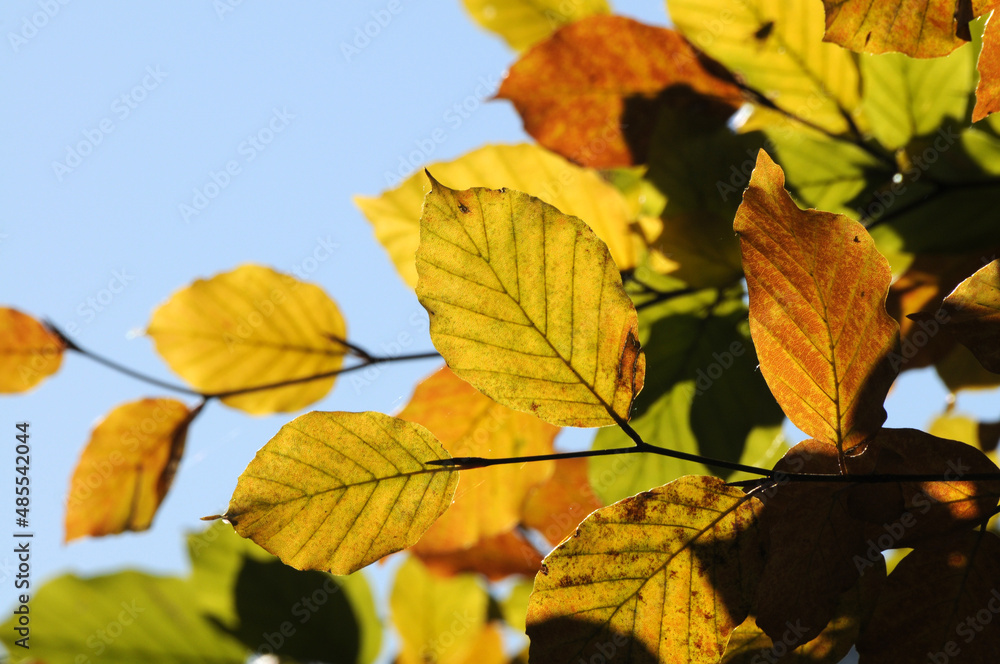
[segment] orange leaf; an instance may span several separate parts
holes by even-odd
[[[557,545],[564,539],[575,532],[580,522],[593,511],[604,506],[593,490],[588,477],[588,459],[560,459],[555,461],[555,472],[549,480],[534,490],[528,497],[522,510],[522,523],[538,531],[553,545]]]
[[[65,520],[65,542],[84,536],[97,536],[148,529],[157,510],[169,488],[184,448],[188,427],[198,410],[190,410],[178,400],[147,398],[118,406],[95,428],[73,474]]]
[[[726,68],[697,51],[678,32],[643,24],[621,16],[591,16],[564,27],[547,40],[533,47],[511,68],[496,97],[512,101],[523,120],[526,131],[546,147],[578,163],[599,168],[643,163],[660,104],[688,107],[693,113],[723,121],[742,103],[741,93]]]
[[[996,0],[887,0],[880,2],[869,0],[823,0],[826,11],[826,31],[823,40],[836,43],[855,52],[876,54],[892,52],[901,52],[916,58],[932,58],[946,55],[971,40],[968,22],[987,12],[996,4]],[[956,13],[956,6],[965,10]]]
[[[995,16],[991,16],[987,23],[983,38],[983,42],[977,65],[980,78],[976,90],[976,103],[972,116],[972,121],[976,122],[995,112],[1000,109],[1000,20]]]
[[[784,188],[784,173],[762,149],[733,226],[740,236],[750,303],[750,328],[763,376],[787,416],[806,434],[835,446],[842,453],[876,433],[886,417],[882,404],[896,372],[891,353],[897,344],[898,325],[886,312],[884,304],[891,277],[889,266],[862,225],[844,216],[812,210],[800,211]]]
[[[58,370],[60,366],[65,345],[62,339],[48,330],[39,321],[17,310],[8,308],[0,308],[0,393],[17,393],[27,391]]]
[[[949,316],[948,329],[957,335],[960,341],[969,348],[983,366],[992,372],[1000,373],[1000,258],[983,267],[960,284],[944,301],[943,311]]]
[[[481,573],[493,582],[511,575],[534,576],[540,568],[543,556],[523,537],[513,530],[501,534],[484,538],[469,548],[445,552],[423,552],[417,547],[411,548],[411,552],[422,560],[429,569],[440,575],[449,576],[467,572]]]
[[[431,431],[452,456],[508,457],[551,453],[553,440],[559,429],[530,414],[518,412],[496,403],[459,378],[448,367],[444,367],[417,386],[409,403],[398,415],[401,419],[421,424]],[[520,465],[510,464],[466,471],[462,477],[452,505],[426,532],[413,549],[420,554],[438,553],[459,550],[471,546],[484,537],[494,536],[510,530],[519,520],[520,508],[528,491],[550,477],[554,469],[553,461]]]

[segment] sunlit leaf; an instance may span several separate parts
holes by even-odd
[[[478,392],[475,388],[444,367],[417,385],[409,404],[397,415],[401,419],[421,424],[433,433],[452,457],[512,457],[553,453],[552,442],[559,429],[529,414],[511,410]],[[518,521],[522,503],[530,490],[550,477],[554,469],[554,461],[521,465],[501,465],[469,471],[456,492],[453,505],[428,530],[414,548],[421,553],[439,553],[467,548],[481,539],[509,531]]]
[[[992,372],[1000,373],[1000,258],[986,265],[964,281],[945,299],[943,309],[948,318],[948,329],[955,334],[964,345],[969,348],[983,366]]]
[[[346,338],[345,324],[337,305],[318,287],[262,266],[245,265],[207,280],[200,279],[176,293],[154,312],[147,331],[154,341],[158,352],[177,373],[198,390],[207,393],[222,393],[299,379],[340,369],[346,349],[339,341]],[[299,410],[325,396],[333,386],[334,376],[278,388],[225,397],[224,403],[253,414],[264,414]]]
[[[459,189],[480,186],[495,189],[506,187],[537,197],[572,216],[579,217],[605,242],[620,270],[634,267],[636,260],[636,245],[642,242],[630,229],[628,209],[621,195],[594,171],[574,165],[560,156],[534,144],[487,145],[452,161],[432,163],[428,168],[435,176]],[[385,247],[404,281],[412,287],[417,287],[417,273],[414,255],[419,243],[419,222],[427,181],[423,172],[417,172],[396,187],[375,198],[355,197],[355,202],[373,225],[377,239]]]
[[[606,247],[583,222],[521,192],[478,188],[455,191],[432,179],[432,189],[426,200],[421,221],[421,243],[417,254],[418,298],[430,315],[431,340],[453,371],[488,396],[514,409],[529,411],[554,424],[573,426],[602,426],[628,419],[633,399],[642,386],[645,362],[636,337],[637,317]]]
[[[826,10],[826,29],[823,39],[859,53],[879,53],[900,52],[916,58],[932,58],[946,55],[971,40],[968,22],[993,8],[993,0],[915,0],[887,0],[875,4],[867,0],[822,0]],[[967,6],[968,14],[956,21],[956,7]]]
[[[744,77],[749,84],[779,106],[795,115],[835,133],[844,133],[850,128],[847,117],[852,117],[859,101],[859,73],[851,54],[834,45],[821,43],[824,22],[822,8],[818,2],[787,2],[783,0],[746,0],[736,3],[725,0],[669,0],[668,10],[675,25],[693,44]],[[793,122],[774,114],[770,122]]]
[[[198,411],[193,411],[180,401],[163,398],[157,399],[147,398],[118,406],[95,428],[78,462],[71,480],[65,520],[65,542],[84,536],[97,536],[149,529],[156,512],[169,489],[184,449],[189,424]]]
[[[601,654],[609,662],[621,657],[632,662],[718,662],[731,632],[745,618],[756,587],[761,560],[755,517],[760,505],[752,498],[714,478],[687,477],[596,511],[581,524],[579,533],[566,541],[548,556],[536,579],[527,617],[532,663],[587,661]]]
[[[681,35],[668,29],[645,25],[621,16],[593,16],[568,25],[524,55],[510,70],[496,96],[513,102],[522,119],[526,130],[541,144],[580,164],[602,168],[642,163],[646,160],[647,143],[661,106],[682,108],[721,124],[742,103],[742,96],[731,75],[725,69],[691,47]]]
[[[536,529],[554,546],[575,531],[579,523],[590,513],[604,505],[594,492],[588,478],[588,464],[586,459],[560,459],[555,462],[555,472],[549,480],[536,488],[528,497],[522,509],[522,522],[525,526]]]
[[[977,64],[979,79],[976,89],[976,102],[972,115],[972,121],[977,122],[1000,109],[1000,18],[991,16],[986,25],[985,32],[982,38],[982,47]]]
[[[888,577],[886,586],[880,595],[874,614],[856,646],[863,662],[873,664],[907,662],[993,662],[1000,647],[1000,633],[994,624],[1000,608],[1000,540],[992,532],[976,533],[971,532],[915,549],[900,562]]]
[[[61,364],[65,343],[37,320],[15,309],[0,307],[0,394],[25,392],[40,383],[43,379],[56,372]]]
[[[525,620],[529,602],[530,595],[533,589],[533,583],[529,579],[515,584],[507,598],[500,602],[500,608],[504,619],[510,627],[521,632],[525,632],[526,628]]]
[[[419,558],[426,566],[437,574],[447,576],[469,572],[482,574],[491,580],[498,580],[513,575],[519,575],[531,577],[539,570],[542,560],[542,554],[515,529],[493,536],[485,537],[467,548],[441,551],[426,550],[419,544],[409,549],[410,553]]]
[[[887,261],[879,254],[864,227],[847,217],[812,210],[800,211],[784,189],[783,172],[762,150],[733,226],[740,236],[750,301],[750,328],[764,377],[786,415],[806,434],[835,445],[842,453],[877,432],[886,417],[882,404],[896,372],[889,357],[898,341],[898,325],[885,311],[884,303],[891,276]]]
[[[578,0],[568,3],[563,0],[463,0],[466,9],[477,23],[486,29],[496,33],[506,41],[511,48],[521,51],[550,35],[557,28],[588,16],[609,13],[610,9],[606,0]]]
[[[285,425],[257,454],[239,479],[225,517],[242,537],[246,536],[296,569],[328,570],[336,574],[348,574],[388,554],[414,544],[433,521],[449,507],[458,481],[458,472],[425,463],[450,456],[424,427],[378,413],[310,412]]]
[[[487,625],[487,612],[489,596],[475,575],[466,574],[446,579],[430,573],[419,560],[411,557],[406,560],[397,572],[389,602],[392,619],[402,641],[398,658],[399,664],[462,664],[475,654],[483,656],[489,654],[476,650],[476,642]]]

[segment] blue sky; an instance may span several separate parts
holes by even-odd
[[[351,340],[380,353],[405,334],[412,339],[411,352],[432,349],[425,327],[413,323],[421,310],[414,295],[401,281],[350,197],[378,194],[398,168],[458,156],[485,143],[526,141],[519,118],[507,102],[486,102],[515,56],[501,41],[472,24],[458,1],[436,2],[267,3],[226,0],[183,3],[73,2],[54,0],[10,0],[0,11],[0,76],[5,92],[0,103],[0,142],[6,150],[0,173],[6,193],[0,219],[0,303],[54,321],[80,345],[165,380],[174,378],[141,333],[155,307],[191,281],[254,262],[297,273],[321,285],[342,307]],[[168,574],[187,571],[182,533],[204,526],[197,517],[224,511],[237,478],[256,452],[291,416],[255,418],[213,403],[193,426],[176,480],[150,532],[62,544],[62,520],[69,477],[91,429],[115,404],[165,393],[70,353],[60,373],[27,396],[4,398],[0,422],[13,440],[15,421],[31,422],[32,525],[36,535],[32,577],[35,582],[67,570],[91,574],[130,566]],[[316,409],[394,412],[406,402],[416,381],[436,368],[436,361],[387,366],[374,375],[345,377]],[[944,401],[944,389],[925,373],[904,380],[889,401],[890,425],[922,427]],[[662,3],[615,2],[617,11],[660,25],[667,20]],[[988,414],[988,399],[963,396],[960,404]],[[355,38],[379,17],[385,24],[366,42]],[[0,604],[14,601],[6,579],[0,582]]]

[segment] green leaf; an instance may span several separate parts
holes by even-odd
[[[457,192],[432,179],[432,190],[427,196],[421,221],[421,242],[417,254],[418,298],[430,315],[431,338],[451,369],[486,395],[511,408],[528,411],[553,424],[572,426],[606,426],[628,418],[634,397],[642,387],[645,362],[636,337],[637,324],[635,310],[623,288],[619,272],[604,243],[580,219],[566,215],[538,199],[517,191],[476,188]]]
[[[451,503],[458,480],[458,473],[426,462],[451,457],[425,427],[379,413],[310,412],[288,423],[263,447],[240,477],[224,518],[239,532],[297,569],[328,570],[336,574],[347,574],[413,544]]]

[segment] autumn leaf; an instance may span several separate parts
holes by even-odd
[[[432,432],[452,457],[513,457],[553,453],[552,442],[559,429],[529,414],[514,411],[488,398],[444,367],[417,385],[409,404],[397,415],[401,419],[422,425]],[[550,477],[554,469],[554,461],[521,465],[502,465],[469,471],[455,494],[454,503],[427,531],[413,549],[421,555],[466,549],[483,538],[499,535],[509,530],[518,523],[521,506],[530,490]]]
[[[720,124],[743,103],[741,93],[730,73],[698,51],[679,34],[668,29],[649,26],[621,16],[591,16],[559,29],[552,37],[531,49],[511,68],[496,97],[511,100],[521,117],[526,131],[542,145],[578,163],[599,169],[645,162],[648,137],[654,127],[660,105],[683,108]]]
[[[147,331],[160,354],[176,372],[197,390],[210,394],[230,392],[288,381],[299,381],[292,385],[223,397],[226,404],[253,414],[265,414],[299,410],[325,396],[333,386],[335,376],[307,381],[300,379],[340,370],[346,349],[341,342],[346,339],[345,323],[337,306],[320,288],[262,266],[245,265],[207,280],[200,279],[176,293],[154,312]]]
[[[487,145],[449,162],[436,162],[427,169],[459,189],[479,186],[497,189],[508,187],[539,198],[570,215],[580,218],[606,243],[616,264],[623,270],[635,267],[637,252],[643,241],[630,227],[630,212],[622,195],[595,171],[577,166],[558,155],[535,144]],[[427,181],[423,172],[416,172],[397,187],[376,198],[355,197],[354,201],[372,224],[377,238],[386,249],[404,281],[414,289],[418,281],[414,255],[419,244],[420,215]]]
[[[95,428],[78,462],[71,480],[65,520],[65,542],[85,536],[99,536],[130,531],[143,531],[149,528],[156,512],[170,487],[184,448],[189,424],[200,409],[191,410],[178,400],[147,398],[118,406]]]
[[[335,574],[347,574],[415,543],[423,533],[450,505],[458,480],[458,473],[426,462],[451,457],[424,427],[379,413],[308,412],[285,425],[257,454],[240,478],[224,517],[238,532],[297,569],[328,570]]]
[[[531,594],[527,621],[532,663],[585,661],[601,654],[607,661],[622,656],[633,662],[718,662],[731,633],[745,618],[757,584],[761,559],[755,518],[760,504],[714,477],[687,477],[598,510],[581,524],[578,533],[556,548],[546,559]]]
[[[886,418],[882,404],[898,368],[890,357],[898,341],[898,324],[886,313],[884,304],[891,277],[888,265],[861,224],[841,215],[798,208],[784,189],[784,173],[762,150],[733,225],[740,238],[750,302],[750,328],[764,378],[788,418],[810,437],[835,445],[841,454],[877,432]]]
[[[466,9],[478,24],[502,37],[512,49],[522,51],[551,34],[557,28],[588,16],[609,13],[610,9],[606,0],[577,0],[569,4],[563,0],[462,0]]]
[[[426,551],[417,546],[409,548],[410,553],[421,560],[427,568],[442,576],[451,576],[464,573],[480,573],[493,582],[514,575],[533,577],[541,566],[542,554],[515,529],[500,534],[485,537],[468,547],[462,549],[439,551],[432,550]]]
[[[823,0],[826,13],[826,30],[822,39],[859,53],[878,53],[900,52],[915,58],[930,58],[944,56],[971,40],[968,23],[992,9],[994,0],[915,0],[891,0],[875,3],[865,0]],[[957,18],[956,7],[968,6],[968,14]]]
[[[889,574],[886,586],[881,593],[873,616],[857,644],[860,661],[873,664],[922,661],[987,663],[995,661],[998,644],[998,631],[988,623],[994,621],[1000,606],[1000,541],[993,532],[969,533],[915,548]]]
[[[522,509],[522,524],[540,532],[550,544],[556,545],[568,536],[574,533],[579,523],[590,513],[604,505],[594,492],[588,477],[588,466],[587,459],[578,458],[555,460],[555,471],[550,479],[533,490],[526,499]]]
[[[724,0],[670,0],[668,7],[671,18],[679,31],[696,46],[744,78],[749,85],[786,111],[836,134],[845,133],[862,120],[856,114],[860,90],[858,68],[851,54],[836,46],[821,43],[823,24],[822,10],[818,2],[790,3],[785,0],[745,0],[735,3]],[[757,120],[750,119],[750,126],[757,127],[773,124],[784,127],[791,121],[758,105],[754,115],[762,116]]]
[[[430,315],[431,339],[451,369],[486,395],[507,406],[532,413],[553,424],[572,426],[604,426],[628,419],[632,401],[642,386],[645,362],[636,337],[637,323],[634,307],[621,284],[620,274],[605,246],[583,222],[521,192],[475,188],[463,191],[449,189],[432,178],[432,191],[428,194],[421,220],[421,243],[417,254],[418,298]]]
[[[44,325],[27,314],[11,308],[0,307],[0,394],[18,393],[27,391],[39,384],[42,380],[58,371],[61,364],[65,343],[61,338],[47,329]]]
[[[991,15],[987,23],[982,39],[982,46],[977,64],[979,79],[976,89],[976,102],[972,115],[972,122],[977,122],[1000,109],[1000,20]]]
[[[947,318],[947,329],[956,335],[963,345],[969,348],[983,366],[994,373],[1000,373],[1000,308],[1000,258],[987,264],[965,280],[949,295],[945,298],[942,309]]]

